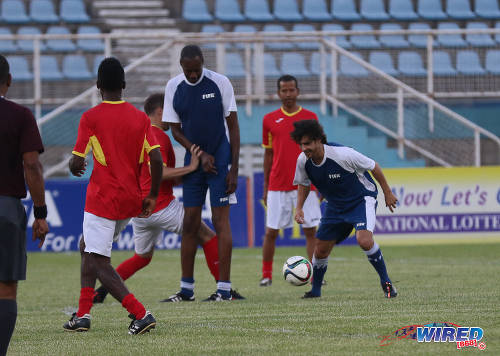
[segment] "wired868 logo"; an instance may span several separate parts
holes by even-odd
[[[480,341],[483,337],[484,333],[482,328],[478,327],[462,327],[453,323],[445,322],[447,323],[431,323],[423,325],[408,325],[397,330],[392,334],[384,337],[380,343],[380,346],[387,346],[398,340],[405,339],[410,339],[415,340],[420,343],[427,343],[432,342],[439,343],[447,343],[451,342],[456,344],[457,349],[472,347],[482,350],[486,349],[486,344]]]

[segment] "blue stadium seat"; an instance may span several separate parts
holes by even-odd
[[[440,34],[436,36],[438,42],[441,46],[452,47],[464,47],[468,45],[464,40],[461,34]],[[448,22],[438,23],[438,29],[447,30],[452,30],[459,29],[459,26],[455,23]]]
[[[401,74],[411,76],[426,76],[428,72],[424,69],[421,56],[417,52],[409,51],[403,51],[399,53],[398,60],[398,68]]]
[[[350,40],[353,46],[357,48],[380,48],[380,43],[376,39],[374,35],[370,34],[366,34],[362,35],[351,35]],[[364,23],[356,23],[351,26],[351,31],[373,31],[373,27],[371,25]]]
[[[99,39],[77,39],[77,47],[85,51],[94,52],[104,52],[104,44],[103,40]],[[100,29],[94,26],[79,26],[77,33],[80,34],[101,34]]]
[[[500,17],[500,12],[497,0],[475,0],[475,13],[480,17],[488,19],[499,19]]]
[[[320,75],[321,71],[321,57],[319,52],[313,52],[311,56],[310,65],[310,72],[315,75]],[[331,56],[328,52],[326,55],[326,72],[327,76],[331,76],[332,71],[331,70]]]
[[[237,0],[216,0],[215,5],[215,17],[221,21],[226,22],[241,22],[245,20],[245,18],[242,14]]]
[[[343,76],[356,77],[363,77],[369,74],[368,70],[363,67],[349,58],[342,55],[341,54],[340,59],[339,74]],[[361,54],[357,52],[352,52],[350,53],[360,58],[362,58]]]
[[[332,17],[341,21],[356,21],[362,18],[356,10],[355,4],[353,0],[331,0],[331,11]]]
[[[309,77],[312,73],[306,68],[304,56],[299,53],[290,52],[286,52],[282,55],[281,64],[281,72],[285,74],[289,74],[298,77]]]
[[[297,42],[296,44],[299,49],[310,49],[314,50],[319,49],[319,44],[318,42],[310,41],[307,41],[303,42]],[[295,24],[292,31],[297,32],[311,32],[315,31],[315,29],[313,25],[309,24]]]
[[[456,69],[452,65],[450,56],[448,52],[442,51],[433,51],[432,56],[433,54],[433,71],[434,75],[439,76],[447,76],[456,75],[457,73]]]
[[[20,27],[18,31],[19,36],[20,35],[37,35],[41,34],[39,27],[26,26],[24,27]],[[23,51],[29,52],[33,52],[34,46],[34,41],[32,40],[18,40],[17,43],[18,47]],[[47,47],[44,41],[40,39],[40,51],[46,51]]]
[[[231,78],[245,78],[246,74],[244,63],[240,54],[238,53],[226,53],[225,63],[226,67],[225,74],[226,75]]]
[[[298,5],[296,0],[274,0],[274,14],[275,18],[282,21],[292,22],[303,21],[303,16],[299,13]]]
[[[233,32],[242,33],[254,33],[256,32],[256,28],[252,25],[246,25],[238,24],[240,25],[236,25],[233,29]],[[234,46],[239,49],[241,49],[245,47],[244,43],[238,43],[240,42],[236,43],[235,42]]]
[[[56,57],[55,56],[41,55],[40,58],[40,76],[43,81],[55,81],[62,80],[63,76],[59,69]]]
[[[427,46],[427,35],[423,35],[411,34],[413,35],[408,35],[408,40],[411,45],[415,47],[424,48]],[[408,28],[410,30],[429,30],[430,26],[426,23],[421,22],[417,22],[415,23],[411,23]],[[434,41],[434,45],[436,45],[435,43]]]
[[[106,57],[103,55],[97,55],[94,57],[93,66],[92,74],[95,78],[97,76],[98,70],[100,64],[103,60]]]
[[[415,12],[411,0],[390,0],[389,7],[389,12],[390,16],[397,20],[401,20],[405,21],[418,19],[418,15]]]
[[[29,69],[28,63],[25,57],[21,56],[11,56],[6,58],[9,63],[10,72],[14,81],[28,81],[33,80],[33,75]]]
[[[409,47],[409,43],[404,37],[404,35],[399,34],[395,35],[380,35],[379,40],[383,47],[392,48],[405,48]],[[385,23],[381,25],[380,30],[400,30],[402,29],[400,25],[393,23]]]
[[[330,14],[327,9],[327,6],[325,0],[303,0],[303,14],[305,19],[313,21],[330,21],[332,18]]]
[[[431,0],[418,0],[418,12],[419,16],[425,19],[430,20],[440,20],[447,19],[447,15],[442,10],[441,1]]]
[[[468,50],[467,50],[457,52],[457,69],[461,74],[468,75],[482,75],[486,74],[485,69],[481,66],[479,58],[477,52]]]
[[[495,37],[495,41],[498,43],[500,43],[500,33],[496,33],[494,37]],[[495,24],[495,28],[498,29],[500,29],[500,22],[496,22]]]
[[[80,55],[66,55],[63,59],[62,70],[64,75],[67,79],[76,80],[87,80],[92,78],[92,75],[88,69],[87,61],[84,56]]]
[[[274,16],[270,13],[268,4],[267,0],[246,0],[245,3],[244,13],[247,18],[252,21],[257,22],[268,22],[274,20]]]
[[[203,33],[213,33],[213,34],[226,32],[225,31],[220,25],[206,24],[208,25],[203,25],[201,31]],[[215,49],[216,45],[215,41],[212,43],[207,43],[202,45],[203,48],[211,49]],[[228,43],[227,42],[226,47],[226,48],[230,48],[232,44]]]
[[[476,17],[474,13],[471,10],[469,0],[447,0],[446,11],[451,18],[463,20],[472,19]]]
[[[90,19],[85,10],[85,5],[82,0],[62,0],[60,7],[60,16],[63,21],[70,23],[89,23]]]
[[[13,40],[0,40],[0,53],[6,53],[4,54],[10,53],[14,53],[18,51],[18,47],[17,46],[14,42]],[[10,28],[3,27],[1,28],[0,29],[0,35],[12,35]]]
[[[474,46],[481,47],[495,46],[496,44],[492,38],[490,34],[466,34],[466,41],[470,44]],[[478,22],[469,22],[466,27],[468,29],[487,29],[489,28],[486,23]]]
[[[186,20],[190,22],[209,22],[213,21],[213,16],[209,12],[205,0],[185,0],[183,4],[182,16]]]
[[[326,31],[335,32],[344,31],[344,27],[342,25],[338,24],[324,24],[322,27],[322,31]],[[351,48],[352,46],[350,42],[348,41],[344,35],[338,35],[340,36],[335,36],[336,43],[340,46],[344,48]]]
[[[282,50],[293,49],[294,47],[293,43],[291,42],[266,42],[265,45],[266,48],[276,50]],[[263,31],[266,32],[286,32],[285,28],[282,25],[268,24],[264,26]]]
[[[390,18],[385,9],[382,0],[361,0],[361,8],[360,12],[362,17],[367,20],[374,21],[384,21]]]
[[[63,51],[72,52],[76,50],[75,44],[69,39],[48,39],[47,42],[47,46],[49,50],[56,51]],[[46,34],[70,34],[68,28],[60,26],[52,26],[47,30]]]
[[[392,59],[389,53],[386,52],[372,51],[369,56],[369,61],[372,65],[376,67],[382,71],[392,76],[397,76],[400,72],[394,67]]]
[[[281,76],[281,72],[278,68],[276,63],[276,59],[272,54],[268,53],[264,53],[263,59],[264,63],[264,76],[268,78],[277,78]],[[253,68],[253,73],[255,73],[255,68]],[[253,63],[255,64],[255,60]]]
[[[488,50],[486,53],[485,66],[486,70],[491,73],[496,75],[500,75],[500,50]]]
[[[26,14],[26,10],[23,2],[19,0],[4,0],[1,5],[1,13],[3,21],[9,24],[24,24],[30,22],[30,18]]]
[[[32,0],[30,8],[30,16],[35,22],[42,23],[55,23],[59,22],[59,18],[56,14],[52,0]]]

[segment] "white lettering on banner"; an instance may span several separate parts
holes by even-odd
[[[133,235],[128,232],[124,232],[126,233],[120,233],[120,235],[116,243],[119,250],[129,250],[134,248],[134,242]]]
[[[45,199],[47,207],[47,222],[50,227],[60,227],[64,225],[61,218],[56,204],[53,197],[59,197],[59,192],[56,190],[53,191],[47,190],[45,192]],[[32,225],[34,221],[34,216],[32,212],[32,204],[28,205],[24,204],[26,201],[31,201],[31,197],[28,191],[27,197],[23,200],[23,204],[25,208],[28,218],[28,226]]]
[[[177,234],[173,233],[167,233],[162,236],[157,240],[156,245],[155,245],[157,249],[175,249],[180,248],[181,244],[181,240],[179,236]]]
[[[75,236],[71,235],[67,237],[61,236],[57,236],[53,233],[48,233],[46,236],[45,241],[41,249],[43,251],[51,250],[55,252],[70,251],[72,242],[75,240]]]

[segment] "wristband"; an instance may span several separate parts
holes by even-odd
[[[48,206],[44,205],[39,207],[34,206],[34,210],[33,208],[34,213],[34,217],[37,219],[45,219],[47,216],[47,207]]]

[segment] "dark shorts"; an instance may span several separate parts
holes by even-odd
[[[193,172],[183,177],[183,203],[185,207],[201,207],[205,203],[207,191],[210,188],[210,204],[215,207],[226,206],[230,204],[230,197],[226,192],[227,186],[226,181],[226,177],[228,173],[228,165],[224,166],[216,166],[217,174],[206,173],[200,168]]]
[[[0,281],[6,282],[11,281],[26,280],[26,266],[27,262],[26,247],[26,233],[27,219],[25,210],[19,199],[11,197],[0,196]]]

